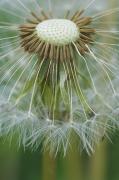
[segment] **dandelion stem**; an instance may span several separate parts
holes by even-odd
[[[94,180],[104,180],[105,178],[105,168],[106,164],[105,166],[106,158],[106,143],[104,142],[102,142],[101,146],[98,148],[96,152],[93,156],[90,163],[91,163],[91,174],[90,172],[91,178],[89,179]]]
[[[72,142],[73,140],[72,144],[73,144],[66,157],[64,160],[65,168],[66,172],[65,170],[65,179],[71,180],[75,179],[76,180],[82,179],[80,180],[84,179],[82,177],[81,162],[79,149],[77,147],[77,142],[78,138],[75,136],[74,135]]]
[[[42,180],[56,180],[56,161],[53,157],[52,158],[48,152],[45,152],[43,156],[43,176]]]

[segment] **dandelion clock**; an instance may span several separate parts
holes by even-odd
[[[110,139],[110,132],[118,127],[118,103],[119,82],[118,75],[119,71],[118,48],[118,34],[117,21],[113,17],[114,13],[118,18],[119,8],[107,8],[106,2],[92,1],[79,2],[71,1],[62,2],[62,1],[53,2],[48,1],[46,6],[43,1],[31,0],[18,0],[14,1],[1,1],[0,8],[0,98],[0,136],[7,135],[11,137],[17,133],[18,144],[22,145],[26,148],[37,149],[42,143],[43,150],[47,150],[52,153],[62,152],[66,155],[68,148],[72,146],[72,140],[74,136],[77,136],[80,146],[87,151],[88,155],[95,150],[96,145],[101,142],[104,137]]]

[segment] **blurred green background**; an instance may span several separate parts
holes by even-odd
[[[84,151],[80,152],[76,147],[76,141],[68,153],[66,157],[61,156],[63,155],[58,155],[56,158],[50,157],[48,153],[42,154],[40,148],[34,152],[29,150],[25,150],[21,147],[19,150],[14,139],[10,145],[10,141],[4,137],[0,140],[0,180],[119,180],[119,145],[118,136],[119,132],[116,132],[111,138],[112,142],[109,142],[109,140],[104,139],[100,144],[95,151],[94,155],[88,156]],[[112,5],[119,0],[103,0]]]
[[[1,139],[0,148],[0,180],[119,180],[119,149],[118,136],[118,132],[111,138],[113,143],[106,142],[108,140],[103,140],[93,155],[89,156],[83,151],[80,154],[75,146],[75,142],[72,148],[68,153],[66,157],[59,155],[55,158],[50,157],[48,153],[42,154],[40,151],[40,147],[35,153],[29,150],[25,150],[25,152],[23,148],[17,150],[16,144],[14,139],[10,148],[9,140]]]

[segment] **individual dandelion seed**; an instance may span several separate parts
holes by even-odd
[[[32,4],[37,6],[32,10],[25,5],[25,2],[18,0],[12,6],[16,8],[16,12],[8,10],[0,9],[6,14],[11,14],[15,19],[15,24],[8,22],[1,21],[1,31],[2,37],[0,40],[2,44],[0,48],[3,49],[0,56],[0,62],[1,70],[0,72],[1,98],[5,98],[5,102],[1,101],[0,108],[1,130],[1,134],[9,134],[12,136],[15,132],[19,133],[18,143],[23,143],[24,147],[30,146],[34,149],[39,147],[40,144],[43,144],[44,149],[49,149],[50,152],[57,152],[63,149],[65,155],[75,133],[79,138],[83,146],[89,154],[94,150],[94,146],[105,136],[109,137],[107,133],[118,123],[115,117],[114,108],[118,109],[118,103],[117,99],[118,93],[118,84],[116,88],[113,82],[118,75],[119,70],[118,62],[114,56],[113,51],[117,51],[117,49],[111,49],[111,47],[118,45],[118,41],[110,43],[110,39],[117,39],[116,35],[110,33],[115,33],[119,30],[114,30],[110,24],[110,30],[105,26],[106,22],[105,17],[119,11],[117,8],[100,13],[93,16],[84,14],[94,1],[91,1],[84,10],[79,10],[71,15],[68,10],[65,17],[59,18],[51,14],[51,8],[49,13],[44,12],[35,0]],[[16,18],[21,18],[19,24],[16,24]],[[102,38],[104,35],[105,39]]]

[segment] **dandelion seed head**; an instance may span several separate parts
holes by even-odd
[[[6,135],[12,137],[17,133],[18,145],[23,145],[24,148],[29,148],[36,150],[42,143],[42,150],[49,150],[50,153],[56,154],[63,151],[64,155],[72,145],[73,138],[78,137],[79,143],[82,148],[86,150],[88,154],[94,152],[96,145],[105,137],[110,140],[109,132],[118,127],[118,112],[119,106],[118,99],[119,90],[118,86],[119,82],[118,41],[118,28],[114,21],[110,22],[110,18],[106,20],[106,17],[119,11],[117,8],[101,12],[101,9],[105,9],[105,2],[100,3],[93,1],[87,2],[83,10],[71,11],[69,9],[75,6],[74,1],[63,3],[63,8],[68,10],[64,15],[60,9],[59,2],[54,6],[49,3],[49,11],[45,12],[38,2],[30,0],[19,0],[9,5],[9,0],[3,3],[3,9],[0,9],[4,15],[0,17],[4,19],[0,23],[0,46],[1,50],[0,57],[0,135]],[[55,9],[59,15],[59,17],[54,14]],[[99,12],[96,14],[97,9]]]

